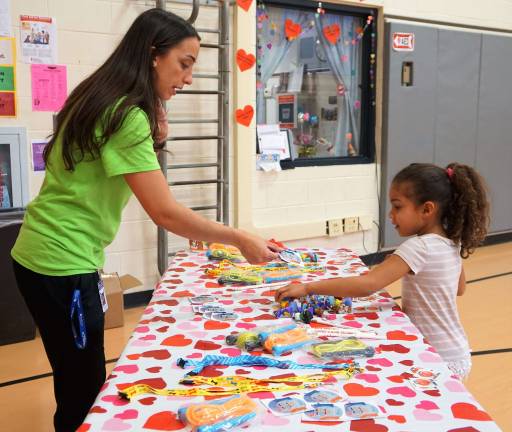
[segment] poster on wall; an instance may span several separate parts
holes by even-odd
[[[20,15],[20,32],[21,58],[24,63],[55,64],[57,61],[56,30],[55,19],[50,17],[44,17]]]
[[[66,66],[51,65],[31,64],[31,71],[32,93],[32,111],[41,111],[58,112],[62,107],[67,97],[67,75]]]
[[[16,117],[16,70],[15,47],[15,42],[14,38],[0,37],[0,117]]]
[[[11,37],[11,25],[10,4],[10,0],[0,0],[0,37]]]
[[[42,139],[36,139],[31,141],[32,147],[32,162],[34,171],[45,171],[45,163],[43,157],[43,151],[47,144],[47,141]]]
[[[292,94],[283,94],[278,96],[278,109],[279,127],[282,129],[291,129],[296,127],[296,95]]]

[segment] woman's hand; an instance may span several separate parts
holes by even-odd
[[[292,283],[277,290],[275,294],[275,300],[278,302],[286,298],[297,298],[306,296],[308,293],[307,284],[297,283]]]
[[[270,262],[278,257],[277,252],[281,249],[274,244],[269,242],[268,242],[257,236],[241,230],[238,230],[238,240],[235,244],[249,263],[256,264]]]

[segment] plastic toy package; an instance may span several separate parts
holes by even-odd
[[[279,356],[310,344],[314,341],[304,328],[292,323],[288,325],[279,325],[257,328],[251,331],[232,334],[227,336],[225,340],[227,345],[235,345],[242,349],[250,352],[256,349],[261,348],[270,353]]]
[[[325,360],[338,359],[349,359],[365,357],[373,357],[375,353],[375,349],[372,347],[367,345],[358,339],[357,338],[349,337],[349,338],[337,340],[321,342],[312,344],[309,348],[310,353],[317,357]]]
[[[178,416],[182,422],[190,427],[193,432],[207,432],[230,431],[254,421],[260,412],[259,405],[246,395],[235,395],[231,397],[207,401],[191,404],[181,407],[178,411]]]
[[[247,262],[241,253],[236,247],[219,243],[212,243],[208,245],[208,249],[205,255],[211,260],[215,260],[219,261],[226,260],[238,263]]]
[[[296,264],[284,262],[273,262],[263,265],[256,265],[240,264],[227,260],[223,260],[216,265],[209,266],[205,271],[206,274],[217,277],[220,284],[247,285],[258,285],[289,281],[301,278],[304,273],[325,273],[325,268],[321,265],[314,262],[305,263],[302,267]]]

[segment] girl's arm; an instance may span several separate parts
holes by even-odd
[[[457,296],[461,296],[465,293],[466,287],[466,282],[464,269],[465,268],[461,267],[461,272],[459,280],[458,287]]]
[[[232,228],[205,218],[177,202],[169,189],[166,179],[160,170],[154,170],[146,172],[134,173],[124,175],[125,180],[143,207],[155,224],[165,229],[183,237],[196,240],[202,240],[212,242],[221,242],[233,245],[239,248],[241,252],[249,262],[256,263],[266,262],[276,258],[277,254],[273,252],[276,247],[269,244],[259,237],[244,231]]]
[[[342,278],[335,278],[304,284],[299,284],[293,283],[277,290],[275,296],[276,302],[286,298],[292,298],[301,297],[309,294],[330,295],[340,297],[362,297],[367,296],[383,288],[407,274],[410,270],[409,266],[397,255],[392,254],[383,262],[379,265],[375,267],[367,274],[362,276]]]

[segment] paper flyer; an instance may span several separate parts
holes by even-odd
[[[33,171],[45,171],[45,163],[43,157],[43,151],[48,141],[40,139],[31,141],[32,147],[32,155]]]
[[[31,64],[31,71],[32,93],[32,111],[41,111],[58,112],[62,107],[67,97],[67,75],[66,66],[35,64]]]
[[[11,37],[11,29],[12,25],[11,23],[10,6],[10,0],[0,0],[0,36],[5,37]]]
[[[20,32],[21,58],[23,62],[28,63],[51,64],[55,64],[57,60],[56,32],[55,19],[50,17],[43,17],[24,15],[20,15]]]

